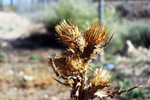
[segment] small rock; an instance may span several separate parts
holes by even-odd
[[[16,91],[19,89],[16,87],[14,87],[13,90]]]
[[[34,79],[33,76],[25,75],[24,74],[23,79],[27,81],[32,81]]]
[[[23,76],[24,74],[23,70],[22,72],[21,70],[19,73],[20,76]]]
[[[58,97],[53,96],[49,99],[52,100],[61,100],[57,98]]]
[[[8,73],[9,75],[13,75],[14,73],[14,71],[13,70],[9,70]]]
[[[49,97],[46,93],[44,96],[44,99],[48,99]]]

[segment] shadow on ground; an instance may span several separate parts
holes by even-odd
[[[44,33],[40,34],[42,33],[31,33],[33,34],[27,37],[21,38],[15,39],[17,40],[13,40],[9,43],[16,49],[32,49],[30,50],[34,49],[47,48],[65,49],[65,45],[64,47],[63,44],[60,43],[55,35],[56,34]]]

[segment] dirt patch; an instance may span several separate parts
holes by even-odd
[[[28,19],[21,16],[20,16],[14,12],[0,12],[0,39],[5,39],[10,40],[19,38],[27,36],[31,34],[32,33],[31,31],[38,29],[40,26],[36,24]]]

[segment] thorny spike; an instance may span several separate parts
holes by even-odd
[[[101,48],[106,47],[111,41],[114,35],[114,32],[111,37],[110,37],[108,42],[99,48]]]
[[[55,78],[53,78],[54,80],[61,84],[66,86],[70,86],[70,84],[64,83]]]

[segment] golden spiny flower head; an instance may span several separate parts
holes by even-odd
[[[55,27],[57,32],[59,33],[59,37],[61,38],[61,42],[68,46],[74,50],[75,50],[75,51],[79,49],[82,53],[85,45],[85,40],[83,36],[83,33],[80,31],[79,30],[77,24],[74,24],[68,23],[64,20],[59,24],[61,25],[58,25]]]
[[[87,30],[85,38],[86,38],[87,42],[91,45],[96,45],[100,44],[104,42],[108,39],[108,38],[107,34],[108,36],[107,32],[106,34],[107,28],[104,28],[103,30],[103,25],[100,25],[100,23],[95,23],[93,24],[92,24],[89,30]]]
[[[102,68],[101,68],[97,74],[97,75],[92,78],[91,83],[96,86],[99,85],[109,85],[109,82],[108,81],[111,76],[110,75],[108,71]]]
[[[82,59],[80,58],[75,58],[71,57],[68,62],[69,63],[67,63],[71,71],[73,71],[73,72],[81,70],[81,68],[85,67],[84,66],[84,63]]]

